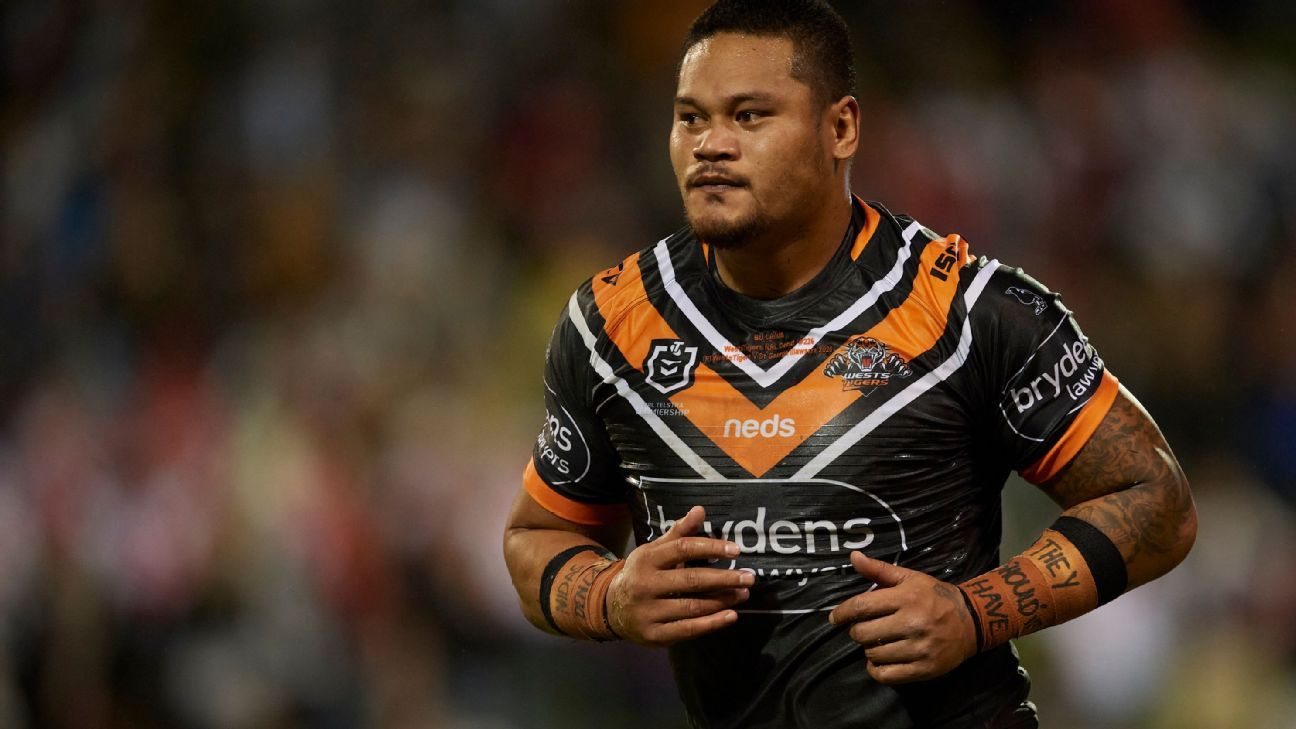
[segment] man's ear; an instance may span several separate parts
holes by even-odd
[[[830,106],[827,113],[832,124],[833,134],[833,155],[836,160],[848,160],[854,156],[858,148],[860,128],[860,108],[858,102],[854,96],[844,96]]]

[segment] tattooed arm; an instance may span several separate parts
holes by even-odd
[[[591,554],[613,554],[620,552],[626,543],[629,529],[625,521],[609,524],[587,525],[569,521],[553,514],[537,503],[523,489],[519,489],[507,521],[504,534],[504,555],[524,616],[536,627],[549,632],[558,632],[546,618],[539,600],[542,576],[547,564],[555,555],[577,547],[591,548]]]
[[[1061,518],[1032,546],[1000,567],[955,587],[927,575],[852,554],[853,567],[880,588],[849,599],[830,612],[830,623],[848,626],[849,635],[865,649],[868,673],[880,683],[901,683],[941,676],[973,654],[1084,613],[1128,590],[1165,574],[1186,556],[1196,536],[1196,515],[1185,477],[1156,425],[1128,391],[1121,387],[1111,408],[1091,437],[1066,467],[1040,487],[1065,509]]]
[[[1001,566],[961,584],[975,625],[976,650],[994,648],[1014,638],[1072,619],[1168,572],[1186,557],[1196,536],[1196,514],[1186,479],[1155,423],[1126,389],[1119,387],[1103,420],[1070,462],[1040,487],[1064,509],[1061,517],[1030,547]]]
[[[665,645],[718,630],[733,623],[738,617],[732,607],[748,598],[753,576],[743,571],[690,566],[694,562],[736,557],[737,543],[697,535],[706,516],[703,507],[695,506],[660,538],[635,548],[622,560],[608,548],[625,546],[630,526],[624,519],[609,525],[589,526],[561,519],[540,505],[524,490],[519,490],[504,533],[504,554],[525,617],[540,629],[579,638],[602,640],[622,638],[646,645]]]
[[[1039,487],[1064,509],[1063,515],[1074,517],[1095,526],[1116,546],[1125,561],[1128,590],[1162,576],[1184,559],[1196,538],[1196,512],[1185,476],[1158,427],[1130,392],[1121,385],[1119,394],[1097,430],[1068,465]]]

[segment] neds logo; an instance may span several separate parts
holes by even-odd
[[[735,418],[725,421],[723,435],[728,438],[751,438],[760,437],[769,438],[777,436],[786,437],[794,435],[795,431],[795,421],[791,418],[784,418],[777,413],[770,418],[763,420],[750,419],[740,420]]]

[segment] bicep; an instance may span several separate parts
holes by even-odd
[[[1167,572],[1187,555],[1196,536],[1196,512],[1186,479],[1160,430],[1133,396],[1122,386],[1116,399],[1093,434],[1069,464],[1039,487],[1064,508],[1064,514],[1086,521],[1107,536],[1119,550],[1126,564],[1129,588],[1137,587]]]
[[[540,504],[523,488],[519,488],[512,505],[506,525],[506,539],[511,535],[515,535],[525,531],[551,531],[571,533],[595,542],[620,555],[623,553],[629,534],[629,519],[616,519],[606,523],[584,524],[565,519],[553,513]]]
[[[1165,481],[1182,482],[1183,475],[1175,458],[1157,425],[1129,391],[1122,384],[1113,403],[1099,425],[1073,459],[1054,476],[1040,485],[1041,489],[1063,508],[1073,507],[1081,503],[1141,484]]]

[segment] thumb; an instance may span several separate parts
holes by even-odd
[[[699,505],[695,505],[682,517],[673,523],[669,531],[656,541],[663,541],[685,537],[697,533],[705,519],[705,508]]]
[[[856,572],[874,582],[880,587],[889,587],[897,585],[904,581],[912,571],[889,563],[868,557],[857,551],[853,551],[850,555],[852,565]]]

